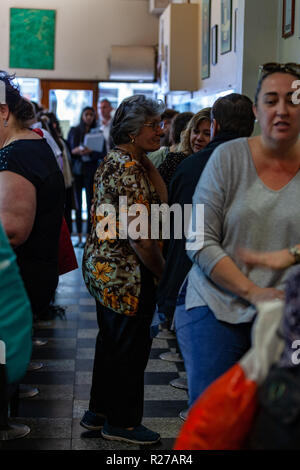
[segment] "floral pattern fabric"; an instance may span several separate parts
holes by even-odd
[[[83,272],[84,280],[89,291],[94,298],[102,304],[116,312],[130,316],[135,316],[138,310],[141,287],[141,279],[140,260],[130,245],[128,237],[121,238],[122,220],[120,212],[125,211],[124,207],[119,207],[121,196],[127,197],[127,209],[134,204],[143,204],[146,208],[150,220],[150,204],[160,204],[160,199],[145,170],[142,165],[120,150],[114,149],[107,156],[99,167],[95,175],[94,188],[94,206],[91,233],[86,244],[83,259]],[[102,204],[110,204],[115,209],[115,215],[103,210]],[[106,223],[104,240],[101,224],[104,218],[107,223],[111,220],[112,224]]]

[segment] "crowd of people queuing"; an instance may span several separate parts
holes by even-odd
[[[125,98],[111,118],[111,105],[107,99],[99,101],[102,123],[97,122],[97,112],[90,106],[82,110],[79,125],[70,129],[67,140],[63,138],[57,118],[53,113],[39,109],[23,98],[9,75],[2,71],[0,78],[6,88],[6,102],[0,105],[0,220],[16,259],[31,307],[32,319],[25,321],[27,336],[32,322],[45,317],[58,282],[59,239],[63,216],[72,234],[72,209],[76,209],[77,246],[84,249],[82,266],[84,282],[95,300],[99,330],[96,343],[89,407],[79,423],[88,430],[100,430],[104,439],[119,440],[135,444],[154,444],[160,440],[160,435],[142,425],[144,393],[144,374],[152,343],[150,329],[154,313],[158,313],[169,328],[173,325],[187,375],[188,409],[182,417],[188,420],[188,412],[207,387],[239,361],[251,346],[251,335],[257,314],[257,303],[278,299],[284,300],[285,283],[300,261],[298,202],[300,198],[300,105],[293,102],[293,82],[300,78],[300,65],[269,64],[263,67],[253,103],[246,95],[233,93],[218,99],[212,106],[194,113],[165,109],[162,102],[139,95]],[[204,205],[203,226],[187,230],[182,217],[182,236],[178,238],[175,232],[178,222],[171,212],[169,240],[163,240],[161,230],[153,239],[151,228],[151,207],[162,204],[179,205],[183,211],[191,206],[190,220],[196,219],[199,205]],[[6,382],[6,393],[0,404],[0,428],[16,438],[25,433],[7,422],[7,405],[11,381]],[[104,149],[92,150],[84,145],[85,136],[99,126],[105,137]],[[140,230],[140,211],[134,214],[129,208],[135,204],[143,205],[148,223],[146,236],[133,236],[132,227]],[[83,238],[81,197],[85,187],[89,218],[86,243]],[[260,123],[261,133],[252,137],[255,119]],[[204,237],[201,247],[193,245],[193,239]],[[126,198],[127,207],[120,207],[121,197]],[[109,223],[112,217],[115,223],[113,230]]]

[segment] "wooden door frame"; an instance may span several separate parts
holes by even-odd
[[[97,106],[99,91],[98,85],[99,81],[74,80],[50,80],[40,79],[41,93],[41,103],[44,108],[49,109],[49,91],[52,89],[80,90],[89,90],[93,91],[93,107],[97,113]]]

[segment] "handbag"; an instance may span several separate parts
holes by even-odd
[[[73,246],[68,228],[68,227],[64,217],[63,219],[60,233],[59,244],[59,275],[62,275],[78,268],[78,264]]]
[[[253,450],[273,450],[277,449],[284,450],[300,450],[300,368],[291,368],[274,366],[270,371],[264,383],[259,387],[258,394],[258,411],[251,432],[248,437],[246,448]]]

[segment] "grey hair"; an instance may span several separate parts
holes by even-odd
[[[125,99],[124,99],[116,111],[114,117],[111,128],[111,136],[115,145],[129,143],[130,141],[130,135],[135,136],[139,134],[141,128],[146,121],[157,115],[161,115],[165,107],[162,101],[156,101],[143,95],[134,95]]]

